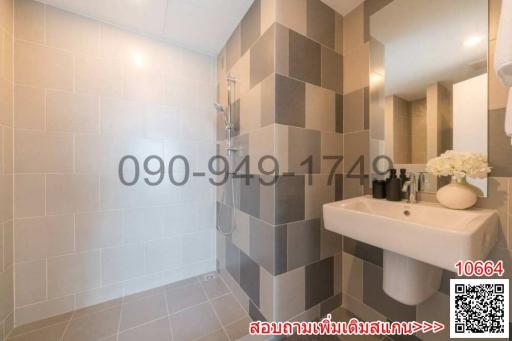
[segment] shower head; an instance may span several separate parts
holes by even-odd
[[[222,105],[217,102],[213,102],[214,106],[218,114],[222,114],[224,119],[225,124],[228,125],[229,123],[228,117],[225,109]]]

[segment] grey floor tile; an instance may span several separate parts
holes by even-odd
[[[207,335],[222,328],[221,324],[214,313],[213,309],[209,303],[204,303],[184,310],[170,316],[171,323],[174,339],[182,341],[193,340]]]
[[[188,286],[167,289],[166,296],[167,294],[167,301],[169,313],[173,313],[187,308],[200,303],[207,301],[207,297],[200,283],[196,283]]]
[[[196,340],[199,341],[228,341],[230,340],[224,331],[224,330],[221,329],[198,339]]]
[[[96,340],[110,336],[115,335],[117,332],[121,310],[121,307],[117,307],[112,309],[106,310],[98,313],[87,315],[78,319],[71,320],[62,340],[65,341],[85,341]]]
[[[57,324],[49,326],[26,333],[13,337],[8,338],[6,341],[35,341],[33,340],[42,341],[56,341],[60,340],[64,332],[66,326],[68,322],[62,322]]]
[[[215,277],[211,279],[201,281],[201,285],[202,285],[205,292],[209,299],[211,299],[228,294],[230,291],[229,289],[219,275],[215,275]]]
[[[246,314],[245,312],[233,294],[231,294],[212,300],[211,302],[222,324],[225,325],[229,324],[239,319]]]
[[[251,321],[249,317],[245,317],[226,326],[225,325],[225,329],[229,336],[231,340],[237,340],[248,334],[249,328],[249,324]]]
[[[134,328],[125,331],[119,334],[118,341],[138,341],[142,340],[153,341],[170,341],[172,340],[169,321],[167,316],[162,318]]]
[[[123,300],[121,299],[116,299],[109,301],[105,302],[74,311],[72,315],[72,319],[77,319],[85,316],[88,315],[100,312],[106,310],[121,306]]]
[[[10,332],[10,337],[14,337],[18,335],[25,334],[42,328],[69,321],[71,319],[72,313],[64,314],[48,318],[49,319],[40,320],[27,324],[17,327]]]
[[[120,331],[122,331],[154,320],[162,317],[167,316],[167,309],[165,303],[165,298],[163,293],[160,294],[146,297],[133,301],[123,305],[121,316]]]

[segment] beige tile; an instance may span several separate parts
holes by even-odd
[[[99,51],[100,35],[100,25],[97,21],[91,20],[47,5],[46,10],[46,43],[51,46],[69,50],[75,53],[82,53],[92,55],[97,55]]]
[[[0,221],[7,221],[12,219],[13,215],[13,179],[12,175],[0,175]]]
[[[499,20],[501,9],[501,1],[503,0],[491,0],[488,2],[489,6],[489,41],[497,39],[496,38],[499,24]]]
[[[4,250],[3,265],[4,269],[6,269],[13,265],[14,259],[14,240],[13,221],[8,221],[10,222],[5,223],[3,228],[4,240]]]
[[[22,325],[50,317],[63,314],[72,311],[74,306],[74,297],[75,296],[71,295],[56,299],[49,300],[19,308],[15,310],[16,318],[16,322],[18,325]]]
[[[73,136],[68,134],[48,133],[33,131],[23,131],[19,130],[15,132],[14,168],[16,172],[71,172],[73,169]]]
[[[0,124],[7,126],[12,126],[12,118],[13,102],[12,98],[13,92],[12,85],[11,81],[0,77]]]
[[[364,4],[361,4],[349,13],[343,17],[343,54],[346,54],[352,50],[361,46],[364,42]]]
[[[198,337],[197,341],[228,341],[229,339],[223,329],[221,329],[199,338]]]
[[[278,24],[276,27],[276,38],[275,61],[275,72],[281,74],[279,75],[288,76],[289,74],[289,29],[283,26]]]
[[[307,35],[307,0],[280,0],[276,2],[276,20],[281,24],[305,36]]]
[[[343,252],[342,261],[342,273],[343,271],[342,280],[342,288],[343,292],[347,293],[353,297],[362,301],[363,297],[362,295],[363,293],[363,262],[362,260],[351,255]]]
[[[166,291],[167,299],[168,309],[171,314],[206,301],[207,301],[207,297],[200,283],[196,283],[185,286],[181,286],[176,288],[170,288]]]
[[[12,268],[7,271],[0,273],[0,291],[2,294],[3,299],[0,302],[0,316],[7,317],[13,310],[13,297],[12,297],[14,290],[13,285],[14,281]]]
[[[70,93],[70,92],[47,90],[46,99],[46,127],[48,131],[83,132],[97,132],[99,129],[99,115],[98,111],[99,103],[98,97],[93,95]]]
[[[121,309],[121,307],[117,307],[112,309],[103,311],[99,313],[88,315],[78,319],[73,319],[69,324],[63,337],[62,341],[79,341],[98,340],[98,339],[116,334],[117,332]]]
[[[261,174],[259,163],[262,158],[269,155],[274,156],[274,135],[275,137],[274,125],[269,125],[262,128],[256,130],[252,132],[249,136],[249,140],[250,162],[251,174]],[[271,159],[262,162],[262,168],[266,170],[271,170],[273,166],[272,160]]]
[[[337,12],[335,14],[335,51],[338,53],[343,54],[343,29],[344,19],[342,15]]]
[[[50,256],[56,256],[72,252],[74,249],[74,224],[72,215],[65,215],[61,216],[53,216],[34,218],[16,220],[14,224],[15,246],[15,258],[16,262],[29,261],[44,258]]]
[[[7,341],[31,341],[35,340],[42,341],[54,341],[59,340],[62,336],[67,325],[67,322],[63,322],[61,323],[55,324],[35,331],[20,335],[8,338]]]
[[[265,32],[276,20],[276,3],[280,1],[272,0],[261,0],[260,9],[260,28],[261,32]]]
[[[94,175],[71,174],[67,175],[64,174],[46,175],[46,206],[47,214],[76,213],[97,210],[99,206],[98,185],[99,178]]]
[[[244,336],[248,334],[249,326],[250,321],[251,323],[251,319],[247,317],[241,319],[226,326],[225,325],[225,329],[227,333],[231,340],[237,340]]]
[[[497,75],[495,71],[494,64],[494,55],[495,51],[496,43],[495,41],[490,41],[488,54],[489,54],[488,64],[489,74],[489,86],[489,110],[493,110],[507,107],[508,89],[501,82]]]
[[[232,323],[238,320],[246,314],[242,307],[238,302],[234,295],[230,294],[218,298],[211,301],[212,304],[220,320],[223,325],[227,325]]]
[[[17,218],[21,218],[37,216],[43,216],[45,213],[45,179],[44,175],[36,174],[19,174],[14,176],[14,186],[15,186],[13,207],[14,205],[14,216]]]
[[[305,103],[306,109],[306,128],[324,131],[335,131],[335,93],[330,90],[306,83],[306,99]]]
[[[143,275],[145,273],[144,262],[144,245],[134,244],[119,247],[104,249],[102,251],[102,285],[123,281],[132,278]]]
[[[141,103],[112,98],[102,98],[100,103],[101,125],[101,132],[106,134],[125,135],[133,136],[134,135],[140,136],[144,135],[144,107]]]
[[[122,227],[123,221],[123,217],[121,211],[113,211],[109,212],[95,212],[80,214],[76,215],[75,219],[76,239],[76,247],[78,251],[82,251],[95,249],[115,246],[122,243],[122,235],[123,231]]]
[[[213,309],[209,303],[204,303],[182,311],[176,314],[171,315],[170,319],[173,332],[174,339],[186,341],[195,339],[209,334],[217,330],[221,329],[221,325],[214,313]],[[196,321],[201,321],[200,325]]]
[[[242,96],[247,93],[250,88],[250,75],[251,69],[250,64],[251,66],[250,57],[251,53],[245,53],[236,63],[231,70],[231,75],[237,79],[237,90],[234,97],[231,98],[233,102],[237,100]]]
[[[162,318],[157,320],[126,331],[119,334],[118,341],[136,341],[143,340],[166,341],[171,341],[172,339],[169,321],[167,317]]]
[[[122,64],[118,60],[112,59],[95,58],[90,56],[78,55],[75,59],[75,87],[76,91],[105,96],[113,96],[117,97],[122,96],[124,87],[123,80],[123,69]]]
[[[330,174],[333,168],[336,164],[338,160],[336,159],[324,159],[324,157],[343,157],[343,135],[339,133],[327,132],[321,132],[321,153],[322,157],[321,166],[321,173],[326,174]],[[339,174],[343,173],[343,160],[336,167],[335,174]]]
[[[343,93],[347,94],[365,87],[369,86],[369,42],[359,46],[344,55],[343,66]]]
[[[3,28],[9,32],[13,32],[13,19],[11,13],[13,13],[13,1],[7,0],[3,0],[1,1],[0,2],[0,22],[1,26],[0,27]]]
[[[93,289],[100,286],[100,250],[51,258],[47,260],[48,267],[47,271],[48,291],[48,298],[60,297],[65,295]]]
[[[45,126],[45,91],[41,88],[21,86],[14,86],[14,126],[18,129],[36,129],[43,130]]]
[[[160,294],[139,299],[123,305],[121,314],[120,331],[123,331],[148,322],[158,319],[167,315],[167,309],[166,309],[164,293],[160,293]]]
[[[45,13],[44,4],[35,1],[27,0],[14,1],[14,35],[16,39],[19,39],[36,42],[43,43],[45,38]]]
[[[14,57],[17,61],[14,68],[15,74],[15,81],[20,84],[33,86],[67,90],[71,90],[73,85],[73,58],[71,54],[65,51],[33,44],[21,41],[15,41],[14,48]]]
[[[13,129],[4,126],[2,136],[3,134],[3,173],[10,174],[14,172],[14,145]]]
[[[213,279],[203,280],[201,281],[201,285],[202,285],[205,292],[209,299],[211,299],[225,295],[229,293],[229,289],[226,285],[222,279],[220,275],[214,274],[215,277]]]
[[[16,264],[15,283],[16,283],[15,298],[15,302],[17,306],[22,306],[42,301],[46,299],[46,260],[39,260],[37,261],[20,263]]]
[[[13,40],[13,36],[3,29],[0,33],[0,78],[9,81],[13,79],[13,56],[12,54],[13,48],[12,44]]]
[[[362,132],[351,133],[343,135],[344,141],[344,174],[348,174],[351,169],[356,165],[353,171],[352,170],[352,175],[360,175],[360,167],[361,163],[357,161],[364,161],[364,174],[368,174],[369,170],[369,131],[360,131]]]
[[[258,84],[248,91],[246,95],[240,98],[240,134],[247,133],[259,128],[261,124],[261,109],[261,84]]]

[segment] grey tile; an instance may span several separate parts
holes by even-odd
[[[252,216],[256,217],[260,217],[260,181],[258,176],[253,176],[249,178],[239,178],[237,181],[240,187],[240,210]]]
[[[167,316],[167,310],[164,293],[142,298],[123,305],[121,315],[120,332],[162,317]]]
[[[288,257],[287,261],[288,271],[300,267],[310,264],[320,259],[320,219],[299,221],[287,224],[287,243]]]
[[[258,306],[259,306],[260,298],[259,281],[260,283],[260,269],[258,264],[243,252],[240,252],[240,285],[247,295],[248,295],[252,302]]]
[[[18,326],[11,331],[9,336],[14,337],[22,334],[26,334],[46,327],[62,323],[68,324],[66,323],[71,319],[72,313],[67,313],[45,319]]]
[[[359,168],[356,168],[352,175],[348,174],[344,175],[343,182],[343,199],[348,199],[360,196],[364,194],[364,184],[365,183],[361,184],[361,176],[357,173],[359,173]],[[363,181],[364,183],[364,178]]]
[[[217,318],[213,309],[209,303],[203,303],[170,316],[171,326],[174,338],[174,340],[193,340],[210,334],[215,331],[221,329],[221,324]]]
[[[200,303],[207,301],[207,297],[204,292],[202,288],[200,283],[195,283],[190,285],[182,287],[166,289],[166,296],[169,313],[173,313],[187,308]]]
[[[338,201],[343,199],[343,175],[341,174],[335,174],[335,201]]]
[[[274,35],[275,25],[274,25],[266,31],[257,41],[250,50],[250,86],[251,88],[260,82],[272,73],[274,72]]]
[[[261,103],[260,101],[261,109],[261,127],[271,124],[275,122],[276,102],[276,94],[275,87],[276,79],[275,74],[273,74],[261,81]]]
[[[52,325],[30,332],[21,334],[17,334],[17,336],[10,336],[6,341],[35,341],[33,340],[42,341],[56,341],[60,340],[62,336],[67,325],[67,322],[63,322],[56,324]]]
[[[227,325],[232,323],[242,318],[246,314],[242,307],[238,302],[234,295],[230,294],[215,299],[211,301],[212,304],[220,320],[223,325]]]
[[[289,41],[289,73],[291,77],[299,79],[316,85],[321,86],[321,45],[305,37],[294,31],[290,30]]]
[[[498,110],[493,110],[489,112],[489,162],[492,169],[491,176],[498,177],[512,177],[512,146],[510,142],[510,138],[506,136],[504,131],[505,109],[500,109]]]
[[[289,34],[290,30],[288,28],[277,23],[276,26],[276,54],[275,58],[276,62],[276,68],[275,72],[285,76],[289,76]]]
[[[201,285],[202,285],[205,292],[209,299],[211,299],[228,294],[230,291],[222,279],[220,275],[216,274],[215,274],[213,278],[209,278],[201,281]]]
[[[370,17],[377,12],[392,2],[394,0],[366,0],[364,3],[364,21],[365,25],[364,30],[364,41],[366,42],[370,40],[370,30],[369,26],[370,22]]]
[[[207,335],[196,340],[199,341],[229,341],[229,339],[224,330],[220,329],[221,330],[214,331],[214,332]]]
[[[241,22],[241,51],[242,55],[247,51],[260,36],[261,8],[261,0],[255,0],[246,14],[243,18]]]
[[[376,265],[382,267],[383,261],[383,253],[382,249],[376,247],[344,236],[343,239],[343,251],[354,256]]]
[[[335,124],[336,125],[335,130],[338,133],[343,133],[343,95],[339,94],[336,94],[335,101],[335,111],[336,115]]]
[[[249,303],[249,314],[252,320],[255,321],[266,321],[266,320],[265,316],[261,313],[257,306],[251,301]]]
[[[334,258],[330,257],[313,264],[306,266],[305,273],[305,279],[306,283],[305,288],[305,307],[308,309],[332,296],[334,292]]]
[[[367,116],[367,102],[365,102],[365,89],[360,89],[343,96],[343,133],[351,132],[355,132],[360,131],[364,129],[365,116]]]
[[[396,301],[383,292],[383,277],[382,268],[371,263],[365,262],[363,266],[363,303],[373,308],[377,311],[383,314],[394,321],[414,321],[416,318],[416,306],[408,306]]]
[[[236,101],[232,103],[231,110],[232,123],[234,127],[232,131],[232,136],[238,136],[240,132],[240,101],[238,98]]]
[[[286,271],[286,225],[274,226],[252,217],[250,219],[250,255],[252,259],[272,274],[280,273]]]
[[[169,320],[167,316],[162,318],[126,331],[119,334],[118,341],[138,341],[142,340],[161,341],[171,341],[172,339],[170,328]]]
[[[232,221],[231,216],[233,208],[229,206],[217,202],[217,209],[218,221],[217,219],[219,229],[224,232],[229,233],[227,232],[232,231]]]
[[[273,296],[274,300],[273,305],[273,312],[274,310],[273,320],[288,320],[304,312],[305,308],[305,283],[306,279],[305,272],[305,267],[301,267],[287,272],[273,278]]]
[[[321,163],[321,133],[316,130],[292,127],[289,127],[288,134],[288,144],[289,148],[288,153],[288,170],[297,174],[303,174],[320,173]],[[310,157],[312,157],[312,165],[310,162],[304,163]]]
[[[287,229],[288,231],[287,225],[279,225],[274,227],[275,231],[274,250],[275,255],[274,258],[274,275],[278,275],[287,271]]]
[[[275,79],[275,123],[293,126],[305,127],[305,96],[306,92],[304,83],[287,77],[276,74]]]
[[[330,49],[323,46],[321,51],[322,55],[322,87],[330,89],[338,93],[343,93],[343,59],[341,55]]]
[[[339,234],[326,229],[322,226],[320,231],[321,231],[320,235],[321,241],[320,257],[323,258],[333,256],[342,252],[343,237]]]
[[[227,42],[226,47],[226,66],[228,72],[236,62],[240,59],[241,55],[241,29],[238,25]]]
[[[117,307],[112,309],[100,312],[96,314],[91,314],[78,319],[72,319],[66,330],[62,339],[64,341],[86,341],[95,340],[116,334],[117,333],[121,310],[121,307]]]
[[[307,36],[333,49],[335,48],[335,11],[321,1],[315,0],[307,0]]]
[[[369,97],[370,97],[369,91],[369,87],[365,87],[364,90],[364,102],[365,106],[364,111],[364,128],[365,130],[369,130],[370,128],[370,112],[369,114],[370,101]]]
[[[369,156],[369,131],[361,131],[357,132],[343,135],[344,139],[344,173],[346,174],[359,175],[361,162],[364,162],[364,174],[368,174],[370,161]],[[353,171],[350,173],[351,169]],[[346,116],[346,113],[343,114]]]
[[[329,313],[330,313],[340,306],[341,306],[342,302],[342,296],[343,295],[339,294],[329,298],[320,304],[320,310],[321,316],[325,316]]]
[[[457,273],[446,270],[443,270],[442,278],[441,279],[441,283],[439,291],[447,295],[450,295],[450,279],[453,279],[457,278]]]
[[[303,175],[297,175],[291,176],[280,176],[275,185],[275,224],[282,224],[300,220],[304,220],[305,212],[305,180]]]
[[[249,324],[251,321],[249,317],[246,317],[241,319],[226,326],[225,325],[225,329],[227,333],[231,340],[237,340],[244,336],[248,334],[249,326]]]
[[[232,242],[229,236],[226,240],[226,256],[225,254],[226,262],[226,269],[237,282],[240,283],[240,251]]]

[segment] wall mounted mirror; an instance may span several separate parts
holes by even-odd
[[[371,161],[380,155],[386,155],[392,160],[395,168],[405,168],[409,171],[423,172],[427,161],[450,149],[487,154],[488,86],[487,71],[488,25],[488,0],[395,0],[370,17],[370,99]],[[443,181],[428,175],[420,190],[433,193],[441,186]],[[468,181],[479,188],[485,197],[487,192],[487,180],[468,179]],[[386,162],[382,159],[376,163],[378,169],[386,169]]]

